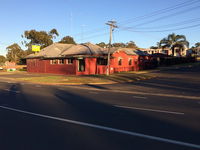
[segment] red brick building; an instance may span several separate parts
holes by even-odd
[[[32,54],[26,57],[27,61],[27,72],[42,73],[64,74],[67,75],[79,75],[102,74],[106,74],[107,64],[107,49],[104,49],[96,45],[89,43],[77,45],[55,43],[43,49],[37,54]],[[135,71],[145,69],[148,65],[150,61],[150,57],[146,55],[140,51],[127,48],[112,48],[111,51],[110,69],[110,73],[126,71]]]

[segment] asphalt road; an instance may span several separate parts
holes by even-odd
[[[191,150],[200,149],[200,67],[183,67],[152,73],[158,77],[154,79],[125,84],[105,85],[64,86],[49,86],[9,82],[0,80],[0,149],[5,150],[67,150],[81,149],[110,150],[151,150]]]

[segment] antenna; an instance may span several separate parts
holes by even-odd
[[[83,23],[81,26],[81,41],[83,44],[84,36],[84,27],[86,27],[85,23],[84,25]]]
[[[70,34],[72,34],[72,26],[73,28],[72,22],[72,18],[73,16],[71,11],[70,14]]]

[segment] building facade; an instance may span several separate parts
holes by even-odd
[[[87,75],[102,74],[106,74],[107,66],[107,57],[108,49],[104,49],[96,45],[89,43],[77,45],[65,44],[56,43],[42,50],[37,54],[32,54],[26,57],[27,61],[27,71],[34,73],[49,73],[53,74],[74,75]],[[150,56],[145,54],[140,51],[126,48],[112,48],[111,51],[110,67],[109,69],[110,73],[120,72],[127,71],[136,71],[149,68],[151,64],[150,63]]]

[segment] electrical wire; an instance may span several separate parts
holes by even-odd
[[[186,13],[190,11],[193,11],[200,8],[200,6],[195,6],[197,7],[194,7],[184,10],[171,14],[157,18],[149,21],[138,24],[131,27],[124,27],[122,28],[133,29],[138,26],[142,26],[148,24],[158,21],[163,20],[167,18],[176,16],[180,14]]]
[[[143,30],[145,31],[130,30],[132,29],[136,29],[134,28],[140,25],[144,25],[142,24],[137,24],[139,25],[135,25],[134,27],[128,27],[118,26],[118,30],[119,29],[135,32],[164,32],[171,31],[180,30],[187,29],[188,27],[181,27],[183,28],[173,29],[164,30],[154,31],[149,31]],[[196,9],[200,8],[200,6],[195,6],[197,7],[193,7],[191,10],[191,8],[186,10],[180,11],[174,14],[174,13],[169,15],[163,16],[165,17],[160,17],[150,21],[146,22],[146,24],[161,20],[162,19],[166,19],[168,17],[175,16],[180,14],[185,13],[189,11],[194,11]],[[103,33],[103,34],[91,36],[84,39],[90,39],[96,37],[106,35],[110,33]],[[189,22],[190,21],[194,21],[192,22],[199,21],[200,21],[200,18],[196,18],[198,19],[195,19],[184,21],[185,24]],[[198,25],[192,25],[191,27],[190,25],[189,28],[195,27]],[[179,23],[175,24],[181,25],[180,21]]]
[[[159,15],[165,13],[169,13],[167,12],[173,11],[179,9],[183,7],[187,7],[187,6],[200,2],[199,0],[190,0],[185,2],[172,6],[162,9],[158,10],[148,14],[140,16],[130,19],[129,19],[125,21],[118,22],[119,25],[122,24],[120,25],[124,24],[128,24],[134,22],[139,21],[143,19],[148,18]]]
[[[200,6],[195,6],[197,7],[194,7],[181,11],[168,15],[161,17],[155,19],[147,22],[136,25],[133,27],[128,27],[118,26],[118,29],[122,29],[125,30],[130,31],[130,29],[135,29],[135,27],[140,26],[144,24],[152,23],[160,20],[165,19],[169,17],[173,16],[173,17],[177,15],[182,14],[187,12],[196,10],[196,9],[200,8]],[[109,34],[110,33],[105,33],[101,34],[92,36],[90,36],[83,39],[90,39],[92,38],[101,36]],[[155,31],[133,31],[136,32],[162,32],[162,31],[164,32],[169,31],[173,31],[174,29],[169,29],[170,30]],[[181,30],[186,28],[181,28],[180,29],[176,29],[174,30]],[[200,19],[199,17],[198,19]]]
[[[190,24],[195,22],[199,22],[200,20],[200,18],[194,18],[196,19],[192,19],[179,22],[171,24],[163,25],[159,26],[147,27],[139,28],[141,27],[137,28],[134,29],[138,29],[140,30],[143,29],[141,30],[146,29],[154,29],[163,28],[167,28],[177,26],[181,26],[186,24]]]
[[[195,24],[197,25],[193,25],[180,28],[169,29],[165,30],[159,30],[145,31],[140,31],[136,30],[124,29],[122,27],[122,31],[123,30],[134,32],[164,32],[173,31],[182,30],[186,29],[193,28],[200,26],[200,24]]]
[[[88,39],[99,37],[104,36],[109,34],[109,32],[105,32],[105,33],[95,35],[84,38],[85,39],[83,40]],[[77,41],[80,41],[82,39],[77,39]]]
[[[171,11],[176,10],[181,8],[186,7],[193,4],[200,2],[199,0],[188,0],[190,1],[186,1],[182,3],[180,3],[176,5],[172,6],[162,9],[158,10],[148,14],[137,17],[123,21],[119,22],[119,26],[121,23],[121,25],[126,23],[127,24],[132,22],[132,21],[136,22],[134,21],[140,21],[147,18],[159,15],[165,13],[167,13]],[[86,31],[81,33],[74,34],[71,36],[78,36],[82,34],[94,34],[102,31],[105,30],[105,27],[101,27],[103,28],[98,28]]]
[[[94,34],[101,31],[105,30],[105,27],[101,27],[103,28],[98,28],[86,31],[85,31],[81,33],[72,34],[72,36],[78,36],[82,34]]]

